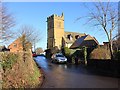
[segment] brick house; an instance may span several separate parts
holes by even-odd
[[[20,37],[18,38],[8,46],[8,49],[10,49],[10,52],[22,52],[23,50],[22,37]],[[32,44],[29,42],[26,43],[27,46],[25,46],[31,50],[32,50]]]

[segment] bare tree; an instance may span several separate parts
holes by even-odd
[[[36,54],[40,54],[44,52],[43,49],[39,47],[40,48],[38,48],[34,51],[36,51]]]
[[[51,49],[51,53],[54,54],[60,52],[59,48],[57,47],[59,46],[56,46]]]
[[[2,42],[9,40],[13,35],[12,31],[10,29],[15,25],[15,21],[12,15],[13,14],[8,13],[8,10],[6,6],[2,5],[2,2],[0,2],[0,42],[4,43]]]
[[[32,26],[25,25],[21,27],[19,31],[19,36],[22,36],[23,38],[22,37],[23,41],[22,39],[23,45],[26,49],[27,45],[25,45],[29,42],[30,44],[31,42],[31,44],[34,48],[35,51],[35,47],[36,43],[40,41],[41,37],[40,30],[37,30],[32,27]]]
[[[120,49],[120,37],[115,40],[113,40],[113,48],[117,53]]]
[[[22,55],[24,63],[26,61],[26,57],[28,57],[28,54],[26,54],[30,52],[28,51],[32,49],[32,45],[33,47],[39,40],[40,42],[40,37],[41,39],[39,32],[41,31],[38,32],[37,30],[30,26],[26,25],[23,26],[19,29],[17,33],[18,33],[18,37],[20,38],[20,44],[22,45],[23,53],[23,57]]]
[[[88,20],[87,23],[91,22],[91,20],[95,27],[96,26],[100,26],[105,33],[109,42],[109,47],[111,55],[111,60],[113,57],[113,53],[112,40],[113,34],[112,34],[115,29],[117,28],[118,20],[118,8],[119,7],[115,8],[112,7],[110,2],[102,3],[104,2],[96,2],[98,3],[94,3],[95,8],[94,8],[95,10],[94,11],[90,10],[91,9],[86,6],[89,10],[90,12],[88,16],[87,15]],[[79,17],[78,19],[80,19]]]

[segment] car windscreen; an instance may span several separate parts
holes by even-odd
[[[56,55],[56,57],[65,57],[62,55]]]

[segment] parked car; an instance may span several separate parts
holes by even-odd
[[[32,56],[34,57],[38,57],[37,56],[35,52],[32,52]]]
[[[36,56],[41,56],[45,57],[45,55],[43,54],[39,54]]]
[[[60,54],[54,54],[52,57],[51,62],[60,63],[66,63],[67,61],[67,59],[64,55]]]

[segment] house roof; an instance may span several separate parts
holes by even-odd
[[[85,46],[88,47],[92,46],[97,45],[99,44],[97,40],[95,39],[96,38],[89,35],[84,35],[86,36],[83,36],[77,39],[70,47],[72,49],[77,48],[81,46]]]
[[[18,38],[11,43],[8,47],[8,48],[13,44],[17,42],[17,41],[20,41],[20,37]],[[19,43],[20,43],[21,42],[19,42]]]
[[[76,37],[78,34],[79,36],[80,37],[87,35],[85,33],[81,33],[71,32],[67,32],[65,31],[64,35],[64,39],[66,43],[74,43],[76,40],[75,36]],[[72,37],[72,39],[69,39],[68,36],[69,35],[73,36]]]
[[[8,48],[13,44],[17,44],[15,43],[20,44],[22,44],[22,39],[23,35],[20,37],[19,37],[11,43],[8,47]],[[27,43],[31,44],[29,41]]]

